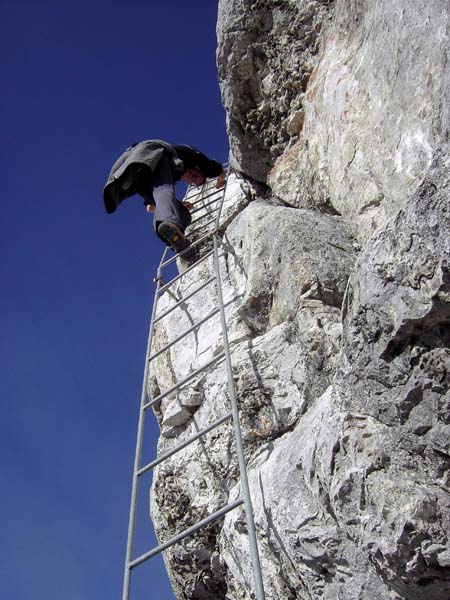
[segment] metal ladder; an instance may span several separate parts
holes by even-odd
[[[222,241],[219,235],[219,224],[226,192],[230,168],[228,168],[226,181],[222,190],[209,190],[205,196],[203,190],[196,195],[192,215],[208,207],[207,213],[193,220],[190,226],[197,225],[189,234],[189,237],[210,225],[214,225],[210,232],[198,238],[186,251],[167,259],[168,248],[163,252],[155,280],[156,284],[146,355],[143,379],[133,478],[128,533],[123,591],[123,600],[130,600],[131,574],[133,569],[177,543],[224,516],[228,512],[244,504],[254,582],[256,600],[265,599],[257,541],[241,432],[236,394],[233,377],[219,265],[219,245]],[[132,557],[135,534],[138,487],[140,477],[178,452],[225,422],[232,418],[239,468],[242,496],[163,543],[136,558]],[[141,466],[145,416],[147,410],[174,392],[221,360],[225,360],[226,365],[228,389],[231,411],[148,464]],[[147,394],[147,381],[151,362],[211,318],[220,313],[223,345],[222,352],[170,388],[151,400]],[[214,281],[216,287],[218,307],[156,352],[152,353],[152,345],[156,323]],[[157,315],[158,302],[162,294],[176,282],[212,255],[213,257],[214,275],[191,293],[179,300],[161,315]],[[163,269],[171,264],[179,257],[213,238],[213,250],[208,252],[183,272],[174,277],[167,283],[162,282]],[[193,198],[189,188],[186,197],[190,202]],[[215,218],[206,222],[202,222],[213,214]]]

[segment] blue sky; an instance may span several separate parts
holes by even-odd
[[[215,0],[119,0],[2,1],[0,30],[2,94],[0,98],[2,191],[0,282],[2,331],[0,346],[2,419],[1,424],[1,512],[3,519],[0,565],[3,597],[15,600],[110,600],[121,596],[132,470],[145,349],[153,292],[153,275],[163,246],[152,233],[151,220],[138,197],[126,201],[113,216],[105,214],[101,191],[113,161],[132,142],[152,138],[195,145],[215,159],[227,160],[228,146],[215,66],[215,27],[217,8]],[[161,560],[137,568],[132,598],[173,599]],[[141,549],[152,547],[145,520],[148,498],[148,482],[140,497]],[[157,428],[153,421],[145,441],[149,458],[156,447]]]

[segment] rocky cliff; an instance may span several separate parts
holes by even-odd
[[[222,220],[221,268],[236,387],[238,394],[267,599],[388,600],[446,600],[450,599],[449,490],[450,438],[450,145],[449,2],[442,0],[377,0],[220,0],[218,28],[218,67],[229,132],[234,173],[230,177]],[[159,467],[152,488],[152,514],[159,537],[165,539],[237,497],[239,484],[230,423],[224,424]],[[244,518],[240,509],[165,554],[166,563],[178,599],[250,600],[253,586]],[[156,411],[161,424],[160,452],[169,449],[228,411],[225,365],[219,361],[174,396],[166,397]],[[153,397],[222,351],[218,315],[154,362],[148,385]],[[156,327],[156,349],[204,316],[216,303],[214,285],[208,284]],[[209,257],[178,282],[176,288],[162,300],[162,310],[208,281],[213,271]]]

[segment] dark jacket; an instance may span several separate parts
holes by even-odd
[[[131,146],[117,159],[112,168],[105,186],[103,193],[105,208],[108,213],[113,213],[124,199],[137,193],[143,188],[147,186],[155,169],[161,157],[165,153],[171,157],[173,177],[175,181],[179,179],[187,169],[197,166],[204,172],[207,177],[214,177],[219,175],[222,170],[221,164],[209,159],[195,148],[183,145],[175,146],[161,140],[146,140]]]

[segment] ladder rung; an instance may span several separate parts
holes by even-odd
[[[215,280],[215,276],[213,276],[192,292],[179,300],[167,310],[163,313],[155,318],[153,323],[155,323],[167,316],[169,314],[181,304],[185,302],[194,296],[200,291]]]
[[[174,345],[208,320],[220,312],[220,308],[216,308],[207,315],[202,319],[193,325],[188,329],[176,338],[167,344],[162,348],[150,356],[148,360],[151,361]]]
[[[205,527],[210,523],[222,517],[227,513],[243,504],[243,499],[238,499],[208,516],[196,524],[177,535],[150,551],[131,561],[128,565],[128,569],[132,569],[142,563],[172,546]]]
[[[186,447],[211,431],[217,427],[225,422],[232,417],[232,413],[230,412],[219,419],[207,427],[200,431],[177,446],[171,450],[165,453],[150,463],[146,465],[137,471],[137,475],[140,476],[152,469],[172,456],[180,450]]]
[[[181,252],[176,255],[175,258],[180,257],[190,249],[192,249],[208,238],[212,237],[213,236],[215,232],[209,232],[209,233],[204,236],[203,236],[190,245],[190,246]]]
[[[197,208],[193,210],[192,209],[191,215],[192,215],[200,211],[200,210],[208,208],[208,207],[217,202],[221,200],[221,196],[218,197],[205,204],[203,204]]]
[[[217,180],[212,180],[212,181],[205,185],[201,190],[190,196],[189,195],[189,188],[185,197],[185,200],[189,201],[192,197],[196,197],[201,196],[204,194],[205,191],[210,193],[203,196],[202,200],[207,198],[211,196],[216,193],[219,193],[223,191],[223,187],[221,188],[216,188],[215,185],[214,181],[216,181]],[[212,185],[214,182],[214,188],[211,192]]]
[[[166,284],[159,289],[159,294],[163,293],[167,289],[176,281],[183,277],[187,273],[196,267],[197,267],[200,262],[210,257],[213,253],[212,249],[211,251],[207,253],[203,256],[187,269],[181,273],[180,273]],[[167,266],[167,265],[175,260],[179,256],[176,255],[161,265],[161,267]],[[199,242],[208,237],[212,236],[214,234],[208,234],[208,235],[200,239]]]
[[[199,227],[194,229],[190,234],[195,235],[199,232],[204,230],[207,227],[211,225],[215,225],[213,226],[215,227],[217,221],[217,217],[216,217],[211,220],[204,223]]]
[[[174,261],[178,258],[182,257],[197,246],[202,242],[207,239],[214,235],[215,231],[209,232],[200,238],[183,250],[177,253],[172,257],[160,265],[160,269],[166,266]],[[187,270],[179,275],[183,275],[188,269]],[[195,266],[198,262],[191,266]]]
[[[190,380],[206,370],[215,363],[221,361],[225,356],[225,352],[221,352],[216,356],[212,359],[199,368],[192,372],[182,380],[152,400],[142,406],[142,410],[145,410],[163,399],[181,387]]]
[[[216,188],[213,190],[205,190],[209,193],[203,194],[202,193],[202,197],[194,203],[191,204],[198,204],[201,202],[210,198],[216,194],[220,195],[220,194],[223,190],[223,188],[217,189]]]
[[[219,206],[218,208],[213,210],[193,221],[189,226],[190,227],[195,224],[198,223],[207,217],[211,216],[221,210]],[[217,217],[206,223],[203,223],[202,226],[189,231],[188,235],[190,235],[194,234],[201,229],[212,223],[216,221]]]
[[[205,187],[201,185],[200,189],[199,186],[192,186],[192,190],[190,186],[185,195],[184,201],[189,200],[192,198],[195,198],[203,195],[205,191]]]
[[[161,269],[167,266],[173,262],[185,253],[188,248],[180,253],[175,254],[169,259],[161,263],[159,267]],[[182,277],[186,271],[190,270],[191,268],[195,266],[207,256],[205,255],[198,260],[190,267],[168,282],[166,286],[172,285],[172,282]],[[165,290],[165,286],[164,289],[160,287],[160,292]],[[212,253],[211,251],[208,254],[209,257]],[[193,248],[192,244],[189,248]],[[212,235],[211,233],[207,235]]]
[[[214,234],[214,232],[210,232],[199,239],[192,244],[187,248],[181,252],[177,253],[172,257],[166,261],[160,264],[160,268],[164,268],[166,266],[170,264],[178,258],[186,254],[198,245],[203,241],[208,238]],[[202,219],[220,210],[220,206],[218,208],[210,211],[205,215],[191,222],[189,226],[200,221]],[[220,196],[219,198],[200,208],[205,208],[216,201],[223,199]],[[206,224],[207,225],[215,221],[213,220]],[[208,196],[202,199],[202,200],[208,197]],[[183,272],[180,276],[184,274]],[[189,233],[192,234],[192,232]]]
[[[189,198],[196,197],[202,195],[205,191],[209,191],[214,184],[214,193],[223,190],[223,188],[216,189],[215,185],[217,180],[217,177],[209,180],[202,185],[200,190],[195,192],[196,193],[191,194],[192,190],[199,186],[189,185],[186,191],[185,198],[187,201]],[[228,179],[228,163],[223,163],[223,169],[227,174]]]
[[[183,197],[183,202],[189,201],[194,198],[194,199],[202,195],[203,191],[203,190],[196,191],[191,193],[189,189],[188,189],[186,193],[184,199]],[[195,204],[195,202],[191,202],[194,204]]]
[[[202,187],[200,190],[190,195],[188,191],[183,200],[185,202],[190,202],[195,205],[196,204],[204,199],[213,195],[213,194],[218,192],[219,190],[215,189],[211,193],[210,189],[206,187]],[[190,201],[193,199],[198,199],[193,202]],[[204,193],[207,192],[206,194]]]

